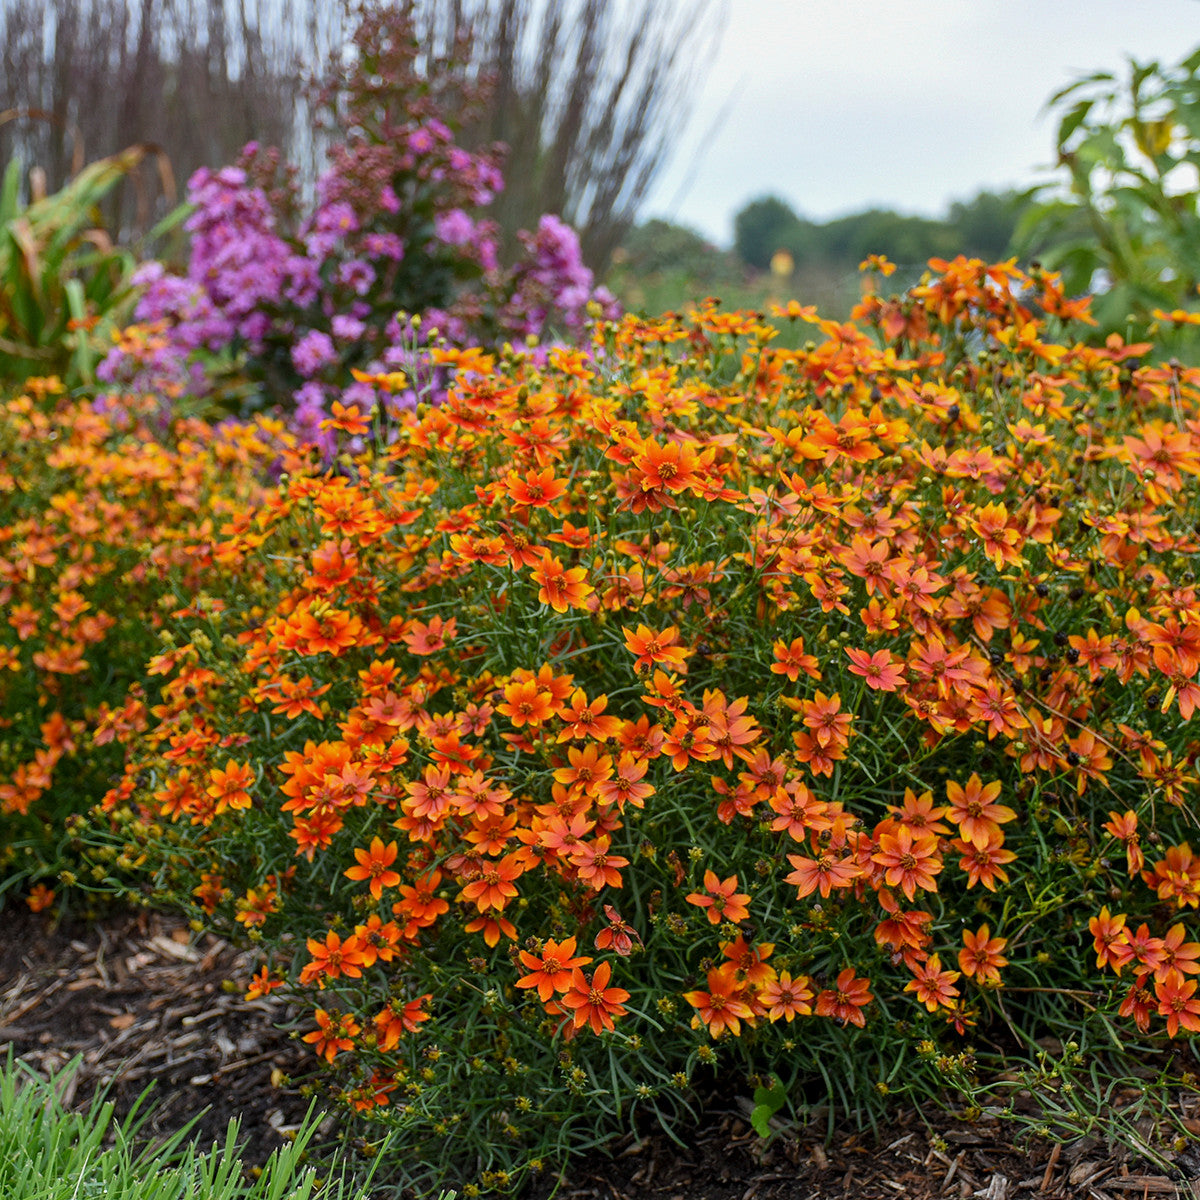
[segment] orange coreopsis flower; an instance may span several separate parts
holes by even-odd
[[[611,976],[611,965],[604,961],[597,967],[590,982],[579,968],[574,969],[570,988],[562,995],[559,1003],[565,1007],[573,1010],[573,1026],[577,1029],[589,1024],[595,1034],[614,1029],[614,1019],[627,1013],[622,1002],[629,999],[630,993],[622,988],[608,986]]]
[[[576,688],[569,703],[559,709],[558,716],[564,721],[564,727],[558,735],[558,742],[589,737],[602,741],[615,737],[622,728],[623,719],[609,715],[602,715],[607,705],[607,697],[602,695],[589,702],[583,690]]]
[[[539,997],[543,1002],[547,1001],[557,992],[565,992],[570,988],[574,970],[593,961],[591,957],[575,955],[577,943],[573,936],[559,943],[548,939],[538,955],[524,950],[518,951],[520,960],[530,973],[518,980],[516,986],[520,988],[537,988]]]
[[[518,892],[514,882],[525,870],[516,854],[511,854],[498,861],[485,864],[478,878],[472,880],[462,888],[459,898],[472,901],[482,914],[490,909],[502,910]]]
[[[958,962],[963,975],[984,986],[1000,984],[1000,969],[1009,963],[1002,953],[1008,941],[1003,938],[991,938],[989,926],[984,923],[975,933],[965,929],[962,934],[963,948],[958,954]]]
[[[251,804],[251,798],[248,790],[255,782],[254,770],[248,765],[240,765],[229,759],[224,769],[213,769],[209,772],[210,786],[206,789],[208,794],[217,800],[215,811],[218,815],[228,809],[237,810],[249,808]]]
[[[783,1019],[790,1023],[797,1015],[805,1016],[812,1015],[814,996],[809,977],[801,975],[794,978],[786,970],[768,982],[757,992],[758,1003],[766,1010],[766,1014],[772,1022]]]
[[[398,946],[405,932],[393,921],[384,922],[378,913],[372,913],[365,924],[355,925],[354,935],[360,940],[364,953],[364,966],[370,968],[376,961],[391,962],[396,957]]]
[[[915,833],[945,835],[951,831],[941,820],[949,813],[947,808],[933,805],[932,792],[926,791],[918,796],[911,788],[906,788],[903,802],[900,806],[888,805],[888,811],[894,814],[897,822]]]
[[[602,907],[609,924],[604,928],[595,937],[594,946],[598,949],[611,949],[616,953],[624,957],[629,955],[635,945],[643,945],[641,937],[634,928],[625,922],[618,911],[612,906],[607,904]]]
[[[501,916],[490,914],[484,914],[474,919],[464,926],[465,932],[482,932],[486,944],[493,949],[498,944],[502,935],[511,940],[516,940],[517,932],[512,922]]]
[[[850,887],[862,874],[862,869],[852,856],[838,857],[829,848],[818,850],[816,859],[795,855],[786,855],[794,870],[785,877],[785,881],[797,887],[797,898],[802,899],[818,889],[822,897],[828,897],[832,889]]]
[[[645,799],[656,792],[654,786],[643,781],[649,766],[647,760],[637,758],[633,753],[621,753],[616,765],[614,778],[601,781],[595,787],[595,797],[600,804],[615,805],[620,809],[629,804],[639,808],[644,807]]]
[[[958,971],[942,970],[939,956],[934,954],[914,971],[914,978],[905,987],[905,992],[915,992],[918,1000],[931,1013],[941,1007],[950,1007],[953,999],[959,995],[959,990],[953,985],[960,976]]]
[[[906,665],[904,661],[896,658],[885,648],[870,655],[866,651],[847,647],[846,652],[851,660],[850,672],[863,677],[868,687],[876,690],[893,691],[900,687],[905,677]]]
[[[889,544],[886,540],[872,542],[862,535],[853,537],[848,553],[841,559],[844,566],[853,574],[863,579],[869,596],[873,596],[883,585],[887,578],[887,565],[891,556]]]
[[[632,459],[634,470],[633,478],[638,488],[643,492],[662,490],[678,493],[695,486],[700,482],[697,471],[700,466],[700,459],[690,445],[674,442],[661,446],[651,440],[644,440]]]
[[[1158,1011],[1158,999],[1149,989],[1150,977],[1148,973],[1139,975],[1123,1000],[1118,1010],[1120,1016],[1133,1018],[1139,1031],[1145,1033],[1149,1031],[1151,1017]]]
[[[542,559],[532,568],[531,577],[539,587],[538,598],[540,603],[549,604],[554,611],[564,613],[570,608],[583,608],[587,597],[596,590],[586,582],[588,572],[582,567],[565,568],[563,562],[544,551]]]
[[[1163,966],[1167,958],[1164,940],[1150,934],[1148,924],[1142,923],[1135,932],[1126,931],[1126,939],[1133,956],[1143,970],[1155,973]]]
[[[313,1045],[316,1053],[330,1063],[340,1050],[352,1050],[354,1046],[354,1037],[361,1031],[361,1027],[350,1014],[330,1013],[323,1009],[317,1008],[314,1014],[318,1029],[305,1035],[302,1040]]]
[[[818,660],[813,656],[805,653],[803,638],[795,638],[790,644],[779,640],[774,644],[773,653],[776,660],[770,667],[770,672],[785,675],[791,682],[796,682],[801,671],[819,682],[821,677]]]
[[[707,868],[704,874],[704,893],[692,893],[686,896],[687,902],[706,909],[709,922],[715,925],[727,921],[737,922],[746,919],[749,915],[748,903],[752,897],[738,892],[738,876],[734,874],[721,881],[713,870]]]
[[[358,560],[352,549],[350,539],[343,539],[339,542],[332,541],[324,543],[312,552],[311,560],[312,582],[321,592],[329,592],[353,579],[358,568]]]
[[[635,670],[648,670],[655,664],[665,663],[671,668],[684,671],[686,667],[687,647],[676,644],[678,629],[674,625],[657,632],[640,623],[635,632],[626,627],[622,630],[627,648],[636,656]]]
[[[843,1023],[849,1023],[861,1027],[865,1026],[865,1016],[862,1009],[872,1001],[873,997],[869,990],[870,979],[856,977],[854,969],[848,966],[838,974],[835,988],[821,991],[817,998],[815,1011],[817,1015],[830,1017]]]
[[[31,912],[36,913],[43,912],[53,904],[55,897],[55,890],[50,888],[45,883],[37,883],[30,888],[30,892],[26,899],[26,903]]]
[[[1123,815],[1111,810],[1109,816],[1110,820],[1102,827],[1115,838],[1123,842],[1126,850],[1127,864],[1127,873],[1132,878],[1144,867],[1144,856],[1141,848],[1137,814],[1132,810],[1127,810]]]
[[[607,886],[618,888],[623,886],[620,868],[629,865],[629,859],[610,853],[611,837],[604,835],[591,842],[580,843],[569,856],[569,861],[576,869],[579,879],[596,892]]]
[[[707,974],[707,991],[697,990],[684,993],[684,998],[697,1011],[692,1023],[696,1029],[703,1023],[713,1038],[719,1038],[727,1031],[738,1037],[740,1033],[742,1020],[753,1021],[753,1009],[740,995],[743,988],[728,967],[710,969]]]
[[[950,802],[948,817],[960,830],[963,840],[983,848],[1000,832],[999,825],[1015,820],[1017,814],[1009,807],[994,803],[1003,788],[999,780],[984,785],[978,774],[973,773],[965,787],[952,780],[947,783],[947,797]]]
[[[413,654],[421,656],[430,655],[444,648],[455,637],[457,626],[456,618],[452,617],[445,621],[441,616],[434,615],[427,624],[419,621],[413,621],[408,630],[403,636],[403,640]]]
[[[916,889],[937,892],[935,876],[942,870],[942,860],[938,850],[938,839],[936,835],[915,836],[906,826],[901,825],[894,833],[882,832],[879,837],[879,852],[872,855],[872,860],[885,868],[885,882],[892,886],[900,886],[908,900],[913,900]]]
[[[1200,475],[1200,455],[1196,451],[1193,438],[1169,424],[1156,422],[1143,428],[1141,438],[1126,436],[1123,441],[1131,466],[1141,474],[1151,470],[1154,484],[1174,492],[1182,486],[1181,471]]]
[[[1187,980],[1178,970],[1169,970],[1164,979],[1155,981],[1155,997],[1158,1002],[1158,1013],[1166,1018],[1168,1036],[1175,1037],[1181,1027],[1188,1032],[1200,1032],[1200,997],[1195,996],[1198,986],[1197,980]]]
[[[531,470],[523,476],[516,471],[508,471],[505,483],[507,494],[515,507],[545,507],[553,503],[564,495],[567,489],[565,482],[555,477],[554,469],[551,465],[540,470]]]
[[[1175,923],[1162,938],[1162,960],[1155,972],[1155,979],[1161,981],[1170,970],[1192,975],[1200,972],[1200,943],[1192,942],[1185,942],[1186,932],[1182,923]]]
[[[285,985],[286,979],[272,977],[268,966],[264,963],[256,974],[252,975],[250,983],[245,994],[245,999],[249,1001],[266,996],[272,991]]]
[[[344,941],[336,931],[328,930],[323,942],[316,938],[308,938],[306,944],[312,959],[301,969],[300,984],[307,985],[314,981],[323,989],[325,978],[334,979],[342,975],[352,978],[360,978],[366,955],[360,939],[353,935],[348,936]]]
[[[989,741],[999,734],[1012,737],[1020,730],[1028,727],[1029,723],[1022,712],[1014,692],[993,678],[972,692],[970,699],[972,719],[985,723]]]
[[[983,550],[998,572],[1006,566],[1018,565],[1024,562],[1018,550],[1023,540],[1021,533],[1008,525],[1009,515],[1006,506],[1002,503],[995,502],[978,509],[976,518],[969,525],[979,538]]]
[[[754,718],[746,714],[749,697],[741,697],[729,703],[720,691],[706,691],[704,695],[704,712],[709,720],[709,741],[714,752],[725,764],[727,768],[732,769],[734,756],[748,761],[753,753],[746,748],[761,737],[761,730]]]
[[[427,993],[419,998],[406,1002],[394,997],[388,1004],[373,1020],[379,1049],[385,1052],[389,1051],[395,1047],[404,1033],[414,1032],[421,1023],[430,1019],[430,1014],[423,1009],[424,1004],[432,998],[432,993]]]
[[[683,720],[676,723],[666,735],[663,744],[663,754],[670,759],[675,771],[684,771],[692,760],[700,762],[713,760],[718,757],[718,750],[712,745],[710,728],[706,725],[696,724],[689,720]]]
[[[960,838],[951,840],[951,847],[961,855],[959,866],[968,876],[968,889],[980,883],[989,891],[995,891],[996,882],[1007,883],[1009,877],[1002,867],[1016,860],[1016,854],[1003,848],[1004,838],[1002,832],[996,829],[986,843],[982,845]]]
[[[1094,681],[1100,678],[1103,670],[1114,669],[1119,665],[1120,659],[1113,646],[1114,639],[1109,634],[1101,638],[1094,629],[1089,628],[1085,637],[1071,635],[1068,639],[1068,643],[1078,654],[1078,662],[1081,667],[1086,666],[1089,672],[1089,680]]]
[[[393,903],[392,910],[396,917],[403,918],[414,928],[426,927],[433,924],[439,916],[449,910],[449,902],[436,894],[442,879],[441,870],[434,869],[416,880],[414,885],[400,884],[398,889],[402,898]]]
[[[599,784],[611,778],[613,774],[613,761],[611,755],[602,752],[596,744],[589,744],[582,748],[568,747],[568,766],[555,770],[553,776],[555,781],[564,785],[573,792],[592,795]]]
[[[1078,736],[1068,739],[1069,751],[1067,757],[1068,764],[1075,767],[1078,772],[1077,791],[1081,796],[1086,789],[1088,779],[1102,780],[1105,772],[1112,766],[1112,761],[1107,752],[1108,746],[1099,740],[1091,730],[1085,729]]]
[[[317,698],[329,691],[333,684],[327,683],[318,687],[309,675],[305,675],[297,681],[285,678],[279,681],[279,693],[281,698],[273,707],[272,711],[286,716],[290,719],[295,719],[305,712],[320,720],[324,718],[317,702]]]
[[[829,697],[819,690],[811,700],[803,700],[800,704],[804,725],[811,730],[819,746],[825,748],[836,745],[844,745],[848,739],[850,727],[854,719],[852,714],[840,712],[841,700],[839,693]]]
[[[868,634],[879,635],[896,632],[899,628],[898,614],[895,606],[889,603],[881,605],[878,599],[873,598],[868,602],[867,606],[859,610],[859,615]]]
[[[772,954],[775,946],[771,943],[762,943],[751,948],[742,935],[733,941],[720,943],[721,953],[730,961],[726,965],[734,970],[736,979],[752,988],[760,988],[777,974],[772,966],[767,965],[766,961]]]
[[[817,799],[803,782],[797,781],[784,787],[776,787],[769,800],[770,807],[777,815],[771,823],[772,831],[786,831],[793,840],[803,842],[810,831],[828,828],[830,823],[825,814],[828,807],[827,803]]]
[[[327,653],[336,657],[354,645],[364,644],[364,626],[359,618],[343,611],[315,605],[295,612],[288,620],[286,636],[281,639],[288,648],[305,655]]]
[[[496,706],[496,711],[508,717],[515,727],[527,724],[532,728],[539,726],[553,715],[555,706],[552,694],[543,688],[536,679],[513,681],[503,688],[504,701]]]
[[[385,846],[380,837],[375,835],[368,850],[354,848],[354,854],[358,864],[343,872],[347,878],[357,881],[370,880],[369,889],[372,896],[377,901],[381,899],[383,887],[393,887],[401,882],[401,875],[391,868],[398,854],[398,842],[392,841]]]

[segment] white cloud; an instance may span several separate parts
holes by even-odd
[[[1120,72],[1125,54],[1175,63],[1200,42],[1200,4],[1195,0],[808,0],[729,0],[726,33],[714,62],[701,73],[703,83],[676,154],[650,198],[645,211],[693,225],[720,242],[730,241],[734,213],[748,200],[766,193],[779,194],[804,214],[820,219],[875,204],[931,214],[983,187],[1027,186],[1053,157],[1053,122],[1041,112],[1050,94],[1080,76],[1102,68]]]

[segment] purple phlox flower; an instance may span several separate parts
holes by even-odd
[[[438,215],[435,221],[436,238],[449,245],[461,246],[469,243],[475,232],[475,223],[462,209],[453,209],[448,212]]]
[[[321,368],[335,361],[337,356],[333,343],[328,334],[318,330],[310,330],[293,345],[291,352],[292,361],[298,372],[307,379],[319,372]]]
[[[339,340],[354,341],[360,338],[365,330],[365,323],[358,318],[345,314],[338,314],[332,317],[331,325],[333,336]]]
[[[376,277],[374,269],[366,262],[360,259],[351,259],[342,264],[338,269],[337,276],[339,283],[350,288],[359,296],[365,295],[369,290]]]

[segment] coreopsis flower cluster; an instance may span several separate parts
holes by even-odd
[[[764,317],[703,305],[681,317],[600,323],[588,348],[438,350],[449,380],[443,403],[398,411],[390,437],[372,440],[370,404],[344,405],[324,423],[338,451],[329,466],[295,467],[265,497],[228,510],[185,549],[207,599],[179,594],[151,668],[163,689],[102,807],[115,844],[135,822],[159,885],[209,923],[248,930],[266,958],[254,994],[279,986],[313,1012],[310,1040],[356,1110],[402,1127],[426,1150],[479,1128],[492,1144],[533,1145],[533,1112],[552,1102],[564,1126],[683,1096],[703,1063],[812,1064],[861,1044],[901,1063],[910,1043],[969,1046],[976,1031],[1106,1018],[1158,1038],[1197,1027],[1191,918],[1200,903],[1200,864],[1186,838],[1198,753],[1189,723],[1200,697],[1200,605],[1190,564],[1197,549],[1200,371],[1141,361],[1151,347],[1078,341],[1087,307],[1063,297],[1053,276],[961,259],[940,265],[904,296],[868,295],[847,324],[794,305],[774,317],[810,339],[786,345]],[[889,1090],[928,1086],[913,1076],[879,1075]],[[404,386],[376,372],[373,388]]]

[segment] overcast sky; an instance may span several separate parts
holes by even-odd
[[[1053,159],[1054,120],[1043,112],[1047,97],[1076,78],[1102,68],[1120,72],[1126,55],[1175,64],[1200,43],[1200,0],[725,0],[728,17],[718,52],[701,79],[692,115],[643,212],[689,225],[724,246],[732,241],[733,215],[751,199],[776,193],[804,216],[819,220],[876,205],[930,216],[984,188],[1030,185]]]

